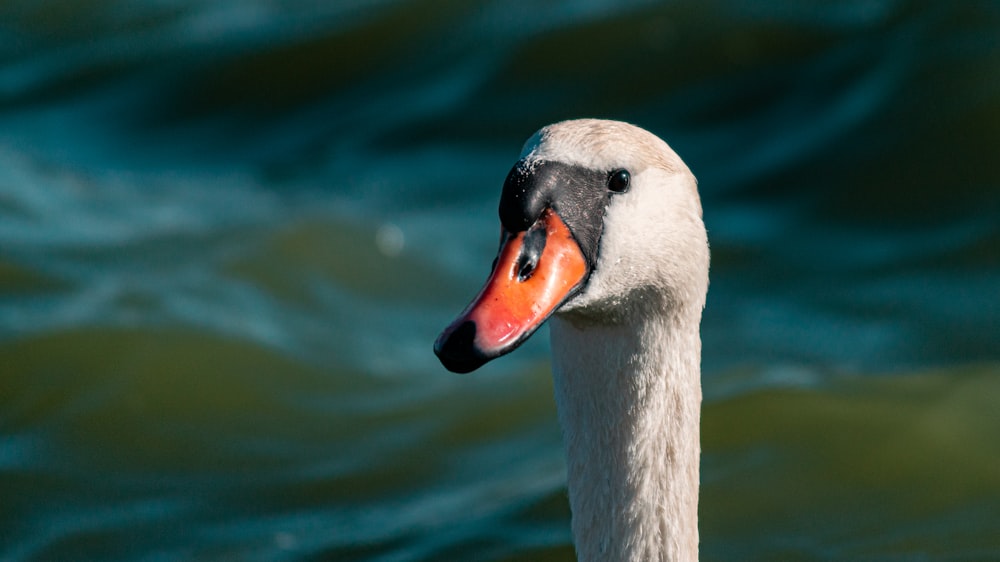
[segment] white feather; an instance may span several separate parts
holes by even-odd
[[[690,561],[698,558],[697,506],[699,481],[701,384],[699,324],[708,286],[709,251],[695,178],[668,145],[647,131],[621,122],[579,120],[554,124],[539,131],[526,144],[521,156],[528,161],[558,161],[605,170],[625,168],[633,174],[629,192],[613,196],[605,215],[597,263],[583,292],[564,305],[550,322],[556,399],[566,447],[573,534],[580,561]]]

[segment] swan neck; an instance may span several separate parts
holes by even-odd
[[[697,510],[699,481],[701,387],[700,383],[700,307],[696,310],[679,310],[611,325],[576,324],[567,318],[554,317],[551,325],[555,395],[566,446],[568,491],[573,515],[572,527],[579,561],[692,561],[698,558]]]

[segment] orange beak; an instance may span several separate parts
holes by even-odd
[[[548,208],[527,231],[511,234],[505,230],[495,266],[483,289],[461,315],[444,330],[435,343],[434,350],[444,366],[453,372],[466,373],[475,370],[490,360],[513,350],[522,343],[564,302],[582,286],[589,272],[587,261],[567,226],[555,212]]]

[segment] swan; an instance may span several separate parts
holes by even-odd
[[[576,552],[580,561],[697,561],[701,386],[700,379],[701,344],[699,327],[708,287],[709,251],[696,180],[682,160],[664,141],[644,129],[622,122],[582,118],[545,126],[528,139],[503,185],[500,201],[501,244],[492,272],[480,293],[435,342],[434,350],[444,366],[453,372],[467,373],[521,345],[544,321],[549,320],[555,397],[567,462],[567,484]]]

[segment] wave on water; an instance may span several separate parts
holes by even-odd
[[[561,449],[543,330],[514,353],[465,378],[443,372],[430,348],[436,335],[475,294],[496,251],[498,191],[524,139],[544,123],[592,115],[633,121],[666,138],[697,174],[712,248],[712,281],[704,322],[703,554],[714,559],[995,558],[1000,549],[989,523],[997,508],[996,380],[1000,332],[1000,173],[995,152],[1000,143],[1000,11],[995,3],[877,2],[592,2],[532,4],[403,0],[329,2],[213,1],[0,2],[0,537],[0,558],[152,560],[573,560]]]

